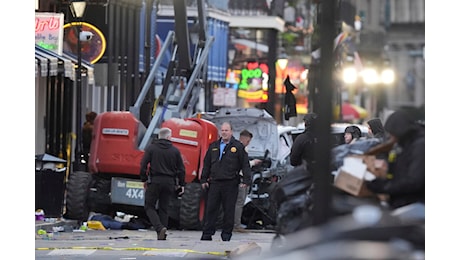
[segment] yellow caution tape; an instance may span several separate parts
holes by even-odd
[[[70,249],[77,249],[82,250],[80,249],[93,250],[104,250],[125,251],[143,251],[174,252],[193,253],[202,254],[208,254],[210,255],[225,256],[229,254],[225,252],[205,252],[187,249],[173,249],[155,248],[139,247],[125,248],[103,247],[54,247],[52,248],[36,248],[36,250],[49,250]]]

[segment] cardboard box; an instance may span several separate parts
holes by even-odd
[[[374,195],[365,187],[364,180],[371,180],[376,177],[370,172],[368,170],[369,167],[374,165],[375,158],[370,157],[356,156],[349,156],[344,159],[344,164],[339,170],[335,178],[334,182],[334,186],[352,195],[359,197],[365,197]]]
[[[388,170],[388,165],[386,161],[382,159],[378,159],[373,155],[351,155],[348,157],[361,158],[364,164],[366,164],[367,170],[369,172],[376,176],[376,177],[385,178]]]
[[[374,194],[373,193],[369,191],[366,187],[364,183],[364,178],[359,178],[354,175],[342,170],[341,169],[335,178],[334,185],[334,186],[352,195],[359,197],[366,197],[371,196]]]

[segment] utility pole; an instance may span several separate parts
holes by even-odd
[[[313,199],[313,205],[315,205],[313,212],[313,225],[320,225],[326,223],[329,219],[331,215],[331,207],[332,193],[330,160],[331,152],[330,126],[332,121],[332,93],[334,86],[333,75],[334,65],[333,44],[336,32],[336,16],[337,0],[321,1],[320,39],[321,53],[319,68],[319,75],[318,82],[319,86],[317,96],[313,99],[318,102],[315,106],[315,112],[318,116],[314,130],[314,134],[317,138],[315,153],[314,157],[316,162],[313,166],[312,172],[315,185],[315,195]]]

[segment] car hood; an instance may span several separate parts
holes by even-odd
[[[267,149],[269,152],[269,157],[273,159],[278,153],[278,128],[276,120],[265,110],[254,108],[224,108],[212,113],[205,113],[201,114],[201,118],[214,122],[220,131],[220,125],[224,122],[230,122],[233,129],[233,134],[236,139],[239,139],[239,133],[245,128],[253,134],[253,138],[247,148],[249,157],[252,158],[263,158]]]

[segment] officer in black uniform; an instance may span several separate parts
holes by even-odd
[[[216,230],[216,221],[219,213],[220,205],[223,209],[223,221],[221,237],[223,241],[230,241],[232,234],[234,223],[235,207],[239,188],[240,178],[239,172],[242,171],[243,175],[242,185],[248,186],[251,184],[250,171],[250,167],[247,153],[244,149],[244,145],[238,140],[234,138],[231,123],[225,122],[221,125],[220,138],[209,146],[203,162],[203,168],[200,181],[203,189],[208,189],[207,203],[205,213],[205,220],[201,240],[211,240]]]
[[[303,133],[296,137],[291,149],[290,160],[292,166],[298,166],[303,163],[307,163],[307,168],[311,169],[310,168],[314,162],[314,147],[316,142],[316,138],[313,134],[313,130],[314,122],[317,118],[317,114],[313,113],[309,113],[304,116],[304,121],[305,129]]]

